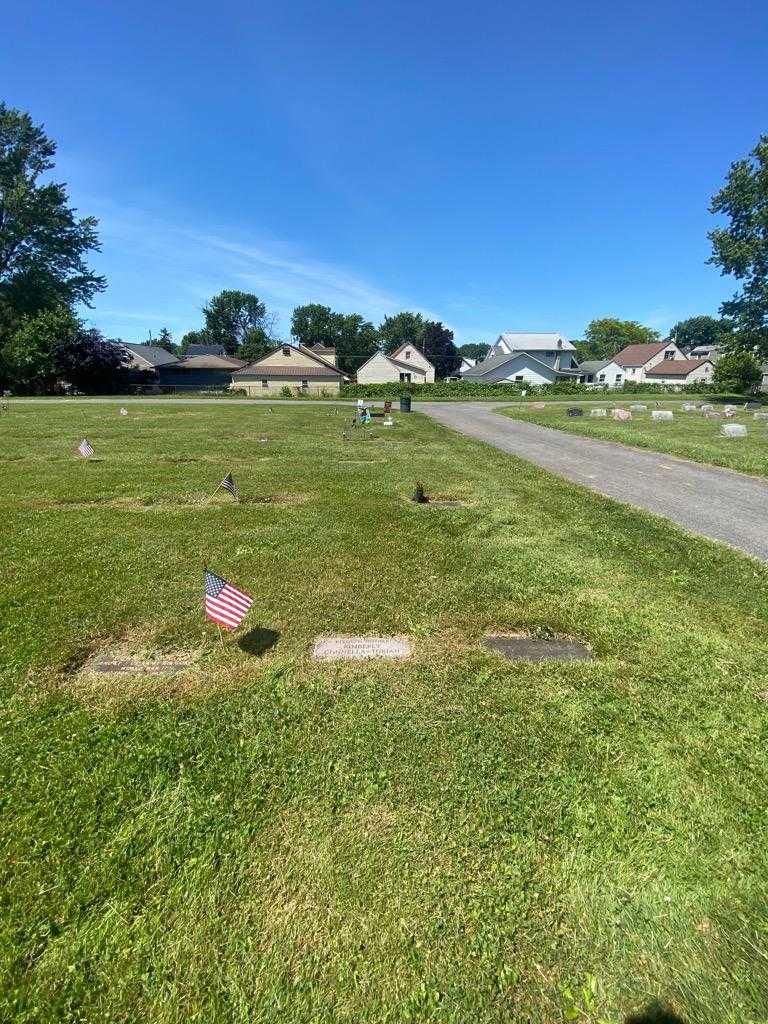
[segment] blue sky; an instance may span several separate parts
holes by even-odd
[[[557,330],[578,338],[591,318],[610,315],[639,320],[663,331],[681,317],[714,312],[736,285],[708,265],[709,200],[734,160],[746,154],[768,126],[768,7],[753,0],[732,2],[458,3],[237,3],[45,3],[11,0],[0,45],[0,98],[31,113],[59,143],[57,178],[68,182],[74,206],[99,217],[103,250],[92,261],[110,284],[87,316],[108,335],[139,341],[166,324],[177,335],[200,325],[202,304],[224,286],[254,291],[280,316],[279,328],[287,335],[292,306],[315,300],[374,320],[401,309],[419,310],[452,326],[458,341],[491,340],[502,330]]]

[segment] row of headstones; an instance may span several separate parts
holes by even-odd
[[[693,403],[683,403],[681,407],[683,412],[701,411],[705,418],[710,419],[731,418],[738,413],[739,407],[727,404],[722,411],[717,411],[713,405],[706,404],[699,406]],[[644,412],[648,410],[648,405],[634,404],[627,410],[619,408],[611,410],[611,415],[614,420],[623,421],[631,419],[633,412]],[[720,431],[724,436],[739,437],[747,435],[747,430],[745,426],[740,424],[723,424]],[[674,413],[669,410],[652,410],[651,419],[658,421],[670,421],[674,419]],[[589,416],[596,418],[607,417],[609,411],[604,408],[592,408]],[[755,412],[752,417],[757,421],[768,421],[768,412]],[[579,408],[567,409],[567,415],[573,417],[583,415],[583,410]]]

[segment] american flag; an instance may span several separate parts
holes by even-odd
[[[204,574],[205,582],[205,614],[219,625],[229,629],[236,629],[244,619],[253,603],[253,599],[216,574],[207,569]]]
[[[236,501],[239,501],[239,493],[231,473],[228,473],[219,486],[229,492]]]
[[[78,452],[83,458],[88,459],[94,455],[94,449],[90,442],[85,437],[80,443],[77,450]]]

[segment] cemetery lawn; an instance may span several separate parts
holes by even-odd
[[[345,412],[306,406],[134,406],[121,418],[115,406],[15,406],[0,418],[2,744],[0,752],[0,1019],[9,1022],[247,1022],[449,1022],[453,1024],[660,1021],[754,1024],[768,1020],[768,701],[768,569],[757,562],[567,483],[414,414],[341,437]],[[484,634],[512,632],[577,637],[592,646],[593,662],[509,664],[480,646]],[[337,633],[410,636],[416,652],[410,661],[324,664],[308,657],[314,636]],[[224,638],[202,615],[203,563],[252,593],[256,602],[243,629]],[[140,657],[183,652],[194,666],[176,677],[78,675],[90,655],[106,648]],[[407,500],[417,478],[433,496],[465,500],[463,509],[418,508]],[[244,498],[238,506],[222,491],[207,506],[200,503],[231,470]],[[86,463],[72,453],[85,435],[97,454]],[[652,1016],[658,1003],[676,1017]]]
[[[674,420],[670,422],[653,421],[650,414],[657,406],[645,396],[637,402],[648,405],[648,412],[634,413],[631,421],[619,422],[610,418],[613,406],[628,408],[628,401],[605,401],[598,403],[609,410],[606,418],[590,417],[590,406],[584,406],[584,417],[567,417],[567,405],[537,410],[523,407],[505,408],[499,411],[510,417],[572,433],[649,449],[699,462],[724,467],[757,476],[768,476],[768,422],[755,420],[751,411],[740,412],[732,419],[706,420],[700,412],[683,412],[679,402],[661,401],[659,408],[674,411]],[[748,436],[734,439],[719,434],[722,423],[739,423],[746,426]]]

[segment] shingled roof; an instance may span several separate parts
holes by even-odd
[[[613,361],[623,367],[633,367],[643,366],[652,358],[668,346],[669,342],[662,342],[650,344],[637,344],[628,346],[623,349],[613,357]]]

